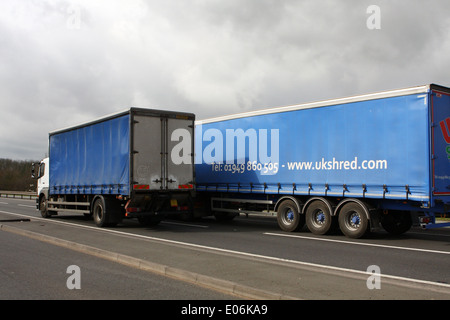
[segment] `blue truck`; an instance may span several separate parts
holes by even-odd
[[[218,219],[232,219],[237,213],[276,213],[279,226],[284,231],[296,231],[306,226],[313,234],[325,234],[339,228],[347,237],[356,238],[364,236],[368,231],[383,227],[388,233],[399,234],[406,232],[416,222],[430,228],[437,226],[435,219],[437,214],[448,214],[450,206],[450,88],[433,84],[409,88],[264,110],[196,121],[195,134],[196,191]]]
[[[193,154],[193,135],[195,114],[138,108],[129,109],[82,124],[49,133],[49,157],[32,167],[32,176],[38,179],[37,208],[45,218],[61,213],[74,213],[92,216],[97,226],[102,227],[115,225],[125,218],[137,218],[142,224],[149,225],[157,224],[168,214],[187,214],[191,212],[195,184]]]

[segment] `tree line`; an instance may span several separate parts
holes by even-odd
[[[5,191],[36,191],[36,180],[31,178],[31,166],[34,161],[23,161],[7,159],[0,159],[0,190]]]

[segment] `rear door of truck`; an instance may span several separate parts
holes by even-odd
[[[132,166],[133,190],[137,191],[154,190],[180,190],[192,188],[194,181],[193,146],[193,131],[194,115],[152,110],[145,110],[139,109],[134,111],[132,123],[133,127],[132,144]]]
[[[432,107],[432,169],[433,191],[435,198],[439,198],[445,202],[443,203],[450,203],[450,91],[435,89],[431,95]]]
[[[192,189],[194,184],[194,119],[187,116],[179,115],[175,117],[167,119],[167,139],[168,151],[166,160],[167,170],[166,176],[167,180],[166,188],[170,190],[180,190],[178,191]]]

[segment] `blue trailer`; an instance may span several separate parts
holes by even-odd
[[[224,219],[231,218],[237,213],[276,212],[280,229],[287,231],[297,231],[305,225],[315,234],[325,234],[338,227],[349,237],[360,238],[369,230],[382,226],[390,233],[399,234],[407,231],[418,218],[429,227],[433,228],[436,214],[448,214],[450,205],[450,88],[432,84],[423,86],[277,108],[197,121],[195,129],[196,183],[198,194],[207,200],[216,217]]]
[[[195,118],[194,114],[137,108],[132,108],[92,121],[68,128],[49,133],[49,157],[41,162],[38,169],[33,170],[38,182],[38,192],[37,207],[44,218],[60,213],[77,213],[92,216],[96,224],[101,227],[115,225],[126,217],[131,218],[136,217],[142,224],[156,224],[168,213],[189,213],[192,209],[192,201],[194,186],[193,142],[192,137]]]

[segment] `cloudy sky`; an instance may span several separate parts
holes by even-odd
[[[0,9],[0,157],[21,160],[39,160],[47,153],[48,132],[94,119],[132,106],[193,112],[201,119],[234,113],[433,83],[450,86],[450,0],[339,0],[104,0],[79,0],[69,1],[47,0],[1,0]],[[372,5],[378,6],[380,15],[367,9]]]

